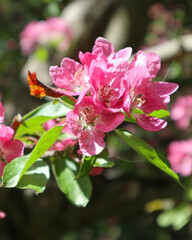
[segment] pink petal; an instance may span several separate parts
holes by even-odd
[[[142,52],[144,51],[139,51],[135,56],[133,61],[131,62],[130,67],[131,68],[133,68],[139,66],[143,66],[147,68],[150,74],[152,80],[155,76],[156,76],[158,71],[159,71],[161,66],[161,62],[160,58],[157,54],[152,52],[146,53]]]
[[[58,87],[61,88],[68,90],[73,90],[77,87],[77,83],[72,81],[74,78],[75,74],[78,70],[82,68],[81,64],[73,60],[68,58],[64,58],[61,63],[61,67],[55,66],[51,66],[49,72],[54,84]]]
[[[130,57],[132,53],[132,48],[128,47],[126,48],[125,48],[121,50],[120,49],[117,53],[116,51],[115,58],[125,58],[123,59],[128,60]]]
[[[5,160],[9,162],[14,159],[23,155],[24,146],[23,142],[20,141],[16,139],[12,140],[11,140],[3,143],[2,147],[3,153],[4,151],[4,156]]]
[[[156,76],[161,67],[161,60],[159,56],[156,53],[152,52],[148,52],[150,53],[146,53],[145,55],[147,63],[147,67],[150,73],[152,79]]]
[[[102,112],[104,113],[101,113],[99,118],[95,121],[96,128],[101,131],[104,132],[109,132],[113,130],[123,122],[125,117],[123,113],[117,112],[118,113],[113,113],[105,111]]]
[[[167,126],[167,122],[161,119],[160,119],[146,115],[142,114],[136,114],[134,115],[137,121],[137,124],[141,126],[143,128],[148,131],[150,131],[155,132],[153,131],[158,131],[166,127]]]
[[[0,123],[4,121],[4,108],[1,102],[0,103]]]
[[[70,130],[73,134],[77,136],[81,133],[82,129],[82,127],[81,123],[79,119],[79,116],[73,111],[71,111],[67,113],[66,120],[68,126]]]
[[[0,125],[0,141],[8,141],[13,137],[14,131],[13,129],[9,127],[4,125]]]
[[[176,91],[178,89],[179,85],[175,83],[161,82],[153,81],[155,82],[151,82],[150,87],[150,89],[154,91],[157,95],[162,96],[166,96],[170,95]]]
[[[97,155],[104,149],[105,145],[105,143],[103,139],[105,135],[104,133],[94,128],[86,128],[81,134],[79,141],[80,149],[83,155],[90,156]]]
[[[127,89],[128,93],[132,93],[130,92],[133,91],[135,95],[136,96],[143,93],[144,90],[149,83],[150,81],[150,76],[147,69],[146,68],[141,66],[142,67],[137,67],[133,68],[128,71],[127,79],[123,81],[126,91]]]
[[[0,211],[0,219],[2,219],[6,217],[6,213],[2,211]]]
[[[95,44],[93,48],[93,54],[96,54],[98,56],[104,56],[108,58],[109,57],[113,57],[115,53],[114,49],[112,45],[107,39],[100,37],[96,39]]]

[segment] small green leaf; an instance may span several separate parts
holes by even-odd
[[[83,177],[85,178],[76,179],[76,177],[78,170],[78,166],[77,164],[66,157],[67,158],[58,158],[53,161],[53,171],[59,187],[60,189],[73,204],[80,207],[85,207],[88,203],[91,196],[92,188],[91,182],[90,181],[89,176]]]
[[[79,173],[76,178],[79,179],[77,178],[82,178],[88,175],[89,175],[90,171],[91,171],[96,160],[96,156],[92,156],[90,157],[84,157],[80,166],[80,170]]]
[[[96,167],[110,168],[114,166],[115,164],[115,163],[109,160],[102,158],[97,158],[93,166]]]
[[[52,128],[42,135],[37,144],[31,153],[25,156],[17,158],[12,161],[8,164],[6,166],[4,170],[3,179],[3,186],[8,187],[15,187],[18,183],[27,170],[49,149],[57,139],[59,136],[63,128],[63,126],[57,126]]]
[[[27,170],[16,187],[22,189],[30,188],[34,190],[37,194],[42,192],[44,191],[48,180],[50,176],[50,173],[48,164],[44,161],[40,159],[39,159]]]
[[[162,109],[161,110],[155,111],[154,111],[148,115],[150,115],[150,116],[158,118],[162,118],[170,116],[170,112],[166,110]]]
[[[51,102],[48,103],[44,104],[37,108],[32,111],[23,117],[24,124],[21,124],[17,130],[15,136],[16,139],[18,139],[27,134],[30,135],[42,135],[44,132],[44,128],[40,125],[51,119],[66,116],[67,112],[71,110],[67,108],[62,104],[58,102],[59,103],[54,104]]]
[[[115,132],[132,148],[138,153],[145,158],[151,163],[169,175],[174,179],[182,186],[182,185],[177,174],[170,168],[168,166],[165,162],[165,160],[162,160],[157,153],[154,148],[153,148],[147,143],[146,142],[127,131],[128,130],[121,129],[117,130],[116,128]]]
[[[68,97],[64,95],[64,96],[61,97],[61,98],[63,102],[66,107],[72,110],[74,109],[75,102],[71,99]]]

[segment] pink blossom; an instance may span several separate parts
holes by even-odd
[[[56,66],[51,66],[49,72],[54,84],[58,87],[64,89],[66,94],[71,95],[78,95],[87,88],[89,87],[89,69],[85,68],[79,63],[73,60],[68,58],[64,58],[61,63],[60,67]]]
[[[172,169],[177,173],[179,173],[184,176],[188,176],[192,174],[192,139],[187,139],[189,140],[177,141],[172,141],[168,147],[168,158],[171,164]]]
[[[0,124],[0,176],[2,176],[4,168],[6,165],[6,164],[10,162],[14,159],[21,156],[23,153],[24,148],[24,144],[20,141],[16,139],[13,139],[14,131],[13,129],[9,127],[2,124]],[[0,120],[3,121],[4,119],[4,109],[1,103],[0,104]]]
[[[122,61],[115,64],[114,63],[113,69],[108,70],[107,68],[107,64],[103,61],[98,61],[95,65],[90,78],[90,87],[93,98],[94,104],[99,105],[107,110],[107,109],[115,112],[121,110],[123,106],[123,101],[119,99],[123,96],[124,90],[122,83],[125,77],[125,74],[128,69],[128,65],[129,66],[127,61]]]
[[[0,101],[0,122],[1,124],[4,120],[4,109],[2,103]]]
[[[56,44],[57,49],[61,51],[62,51],[66,50],[69,46],[72,39],[72,34],[70,29],[67,25],[62,19],[57,17],[53,17],[48,19],[44,21],[33,21],[27,25],[21,33],[20,36],[20,43],[21,49],[24,55],[28,55],[33,51],[35,50],[37,46],[42,45],[40,46],[44,46],[48,45],[51,46]]]
[[[64,89],[66,94],[75,95],[79,95],[83,91],[88,88],[89,88],[92,83],[92,90],[95,90],[99,83],[99,78],[94,85],[96,75],[99,74],[99,69],[104,73],[111,73],[111,82],[116,78],[116,83],[119,81],[118,85],[121,85],[121,79],[123,75],[128,68],[128,61],[127,61],[131,54],[132,50],[131,48],[126,48],[119,51],[116,54],[111,43],[107,40],[103,38],[98,38],[95,42],[92,53],[88,52],[85,53],[79,52],[79,57],[81,64],[73,60],[68,58],[64,58],[61,63],[60,67],[56,66],[50,66],[50,75],[52,79],[54,84],[58,87]],[[122,94],[120,89],[120,93],[118,93],[118,96]],[[119,90],[116,88],[116,95]]]
[[[132,48],[128,47],[121,50],[119,50],[116,54],[113,46],[107,39],[100,37],[96,39],[92,52],[93,53],[86,52],[88,53],[83,54],[82,52],[79,53],[79,57],[82,64],[86,64],[88,58],[90,59],[94,59],[99,60],[97,59],[102,59],[108,62],[108,63],[112,63],[117,60],[117,61],[120,60],[128,61],[132,53]]]
[[[0,219],[4,219],[6,217],[6,213],[4,211],[0,211]]]
[[[83,154],[87,156],[96,155],[100,153],[105,147],[105,143],[103,139],[105,135],[104,132],[109,132],[116,128],[120,124],[124,121],[124,114],[119,112],[115,113],[110,112],[106,111],[94,104],[93,100],[91,96],[86,96],[86,91],[84,93],[80,95],[76,103],[73,111],[68,112],[66,120],[69,127],[73,134],[79,137],[79,141],[80,149]]]
[[[0,176],[2,176],[4,168],[6,165],[6,164],[10,162],[14,159],[18,157],[22,156],[24,148],[24,144],[20,141],[16,139],[12,139],[14,131],[9,127],[8,126],[0,125],[0,135],[1,133],[0,142]],[[4,134],[7,133],[9,134]]]
[[[170,100],[170,95],[178,89],[178,85],[174,83],[158,82],[152,80],[156,75],[160,68],[160,59],[157,54],[153,53],[146,53],[139,51],[131,63],[129,67],[129,71],[127,73],[127,78],[124,82],[125,91],[124,98],[124,110],[130,117],[132,113],[137,121],[138,125],[145,129],[149,131],[158,131],[165,127],[168,124],[163,120],[149,116],[149,114],[156,110],[164,109],[167,110],[167,105]]]
[[[177,127],[181,129],[186,130],[190,125],[192,118],[192,95],[185,95],[187,96],[182,96],[178,97],[176,101],[173,105],[171,109],[171,117],[175,122]]]

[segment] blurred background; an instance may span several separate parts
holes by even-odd
[[[192,240],[192,234],[192,181],[191,177],[192,167],[191,119],[192,115],[192,0],[180,0],[176,1],[168,0],[157,1],[153,0],[33,0],[24,1],[0,0],[0,98],[5,108],[5,118],[6,124],[10,124],[14,116],[19,113],[23,115],[46,101],[37,99],[30,95],[27,83],[27,70],[37,73],[38,77],[43,83],[52,85],[48,72],[50,65],[59,65],[63,57],[69,57],[78,61],[78,52],[91,51],[96,38],[100,36],[107,38],[114,46],[116,50],[129,46],[133,48],[133,54],[141,49],[145,51],[153,51],[159,54],[162,60],[162,66],[156,80],[179,83],[179,90],[171,96],[171,102],[169,106],[171,116],[167,118],[168,126],[162,131],[155,133],[148,132],[133,124],[125,124],[124,127],[146,141],[159,151],[168,156],[173,168],[180,176],[185,188],[181,188],[177,183],[164,173],[152,166],[121,141],[115,134],[110,134],[107,139],[110,153],[110,160],[115,161],[115,168],[107,169],[99,176],[92,176],[93,192],[90,202],[86,208],[77,208],[70,203],[56,186],[55,180],[51,179],[44,193],[37,196],[29,190],[9,189],[0,189],[0,210],[6,211],[6,218],[0,220],[0,240],[21,240],[25,239],[40,240],[179,240]]]

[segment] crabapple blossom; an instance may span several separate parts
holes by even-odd
[[[0,101],[0,122],[1,124],[4,120],[4,109],[2,103]]]
[[[172,169],[177,173],[179,173],[184,176],[188,176],[192,174],[192,139],[187,139],[189,140],[175,141],[171,142],[168,147],[168,160],[170,161]]]
[[[156,111],[162,109],[167,110],[167,105],[170,100],[170,94],[174,93],[177,89],[178,85],[174,83],[161,82],[153,81],[152,80],[156,75],[160,68],[160,59],[157,54],[153,53],[146,53],[139,51],[131,63],[127,72],[127,77],[124,81],[125,92],[124,99],[124,110],[130,117],[132,113],[137,121],[138,125],[139,125],[146,130],[151,131],[158,131],[165,127],[167,124],[164,120],[154,117],[148,115],[156,110]],[[136,110],[142,110],[140,112]]]
[[[120,112],[113,113],[105,110],[94,104],[92,96],[86,96],[86,91],[80,95],[74,107],[73,111],[68,112],[66,120],[69,127],[73,134],[79,137],[79,141],[80,149],[83,154],[87,156],[97,155],[104,149],[105,145],[104,139],[105,135],[104,133],[109,132],[116,128],[120,124],[124,121],[124,114]]]
[[[64,58],[61,63],[60,67],[56,66],[50,66],[50,75],[52,79],[54,84],[58,87],[64,89],[66,94],[79,95],[83,91],[88,88],[90,88],[91,83],[94,90],[96,88],[93,84],[99,68],[104,74],[108,72],[112,74],[111,81],[116,78],[120,83],[124,73],[128,68],[128,61],[127,61],[131,54],[132,50],[131,48],[126,48],[119,51],[116,54],[112,45],[109,41],[105,39],[100,37],[95,42],[92,53],[88,52],[85,53],[79,52],[79,57],[81,64],[80,63],[68,58]],[[97,86],[99,80],[97,78]]]
[[[24,144],[20,141],[16,139],[13,139],[14,131],[13,129],[9,127],[2,124],[0,124],[0,176],[2,176],[5,165],[14,159],[15,158],[20,157],[23,153],[24,148]],[[1,103],[0,104],[0,121],[2,122],[4,119],[4,109]]]
[[[98,61],[93,70],[90,79],[90,87],[93,98],[94,103],[104,108],[115,112],[121,110],[123,106],[123,101],[122,103],[121,97],[123,96],[124,90],[122,83],[125,77],[125,74],[128,69],[128,65],[129,66],[127,61],[123,61],[119,62],[115,65],[114,66],[113,71],[109,71],[107,68],[107,64],[103,61]]]
[[[192,118],[192,95],[188,95],[184,96],[179,96],[176,100],[176,101],[173,105],[171,109],[171,117],[175,122],[177,127],[181,129],[186,130],[190,125]]]

